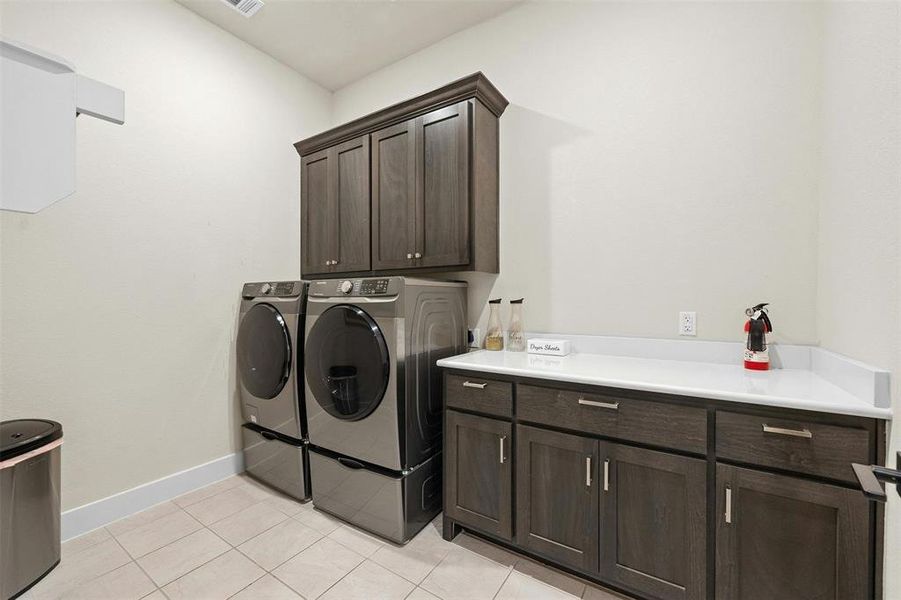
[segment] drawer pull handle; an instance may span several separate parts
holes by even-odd
[[[337,460],[341,465],[347,468],[354,470],[360,470],[365,468],[363,464],[357,461],[343,457],[339,457]]]
[[[500,464],[504,464],[505,462],[504,443],[506,439],[506,436],[499,436],[499,460]]]
[[[487,383],[477,383],[468,381],[464,381],[462,385],[463,385],[463,387],[479,389],[484,389],[487,385]]]
[[[580,405],[589,406],[608,409],[613,410],[618,410],[619,402],[614,402],[610,403],[588,400],[582,397],[577,400]]]
[[[591,460],[592,460],[590,456],[585,458],[585,485],[590,488],[592,483],[591,472]]]
[[[732,491],[730,487],[725,487],[725,522],[728,524],[732,524]]]
[[[604,482],[603,489],[605,492],[609,491],[609,459],[604,461]]]
[[[773,427],[763,424],[762,429],[764,433],[769,433],[790,436],[811,439],[813,436],[811,432],[807,429],[796,430],[777,427]]]

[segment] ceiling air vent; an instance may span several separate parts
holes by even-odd
[[[264,4],[261,0],[222,0],[227,4],[248,18],[255,14]]]

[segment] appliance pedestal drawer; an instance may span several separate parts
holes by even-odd
[[[311,474],[314,506],[352,524],[398,543],[406,543],[441,511],[441,453],[435,455],[406,474],[367,465],[353,459],[314,448],[311,452]]]
[[[305,443],[284,438],[272,432],[251,424],[244,424],[242,428],[244,462],[246,472],[252,477],[301,501],[310,500],[310,487],[308,477],[308,451]]]

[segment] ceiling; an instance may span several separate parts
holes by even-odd
[[[221,0],[176,0],[199,15],[282,62],[324,87],[333,91],[444,38],[503,12],[517,4],[517,0],[356,0],[264,0],[265,4],[254,16],[246,18]]]

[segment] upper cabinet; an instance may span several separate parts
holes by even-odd
[[[381,130],[371,135],[372,153],[372,269],[377,270],[407,268],[413,265],[415,240],[416,166],[416,135],[413,121],[406,121]]]
[[[403,269],[413,267],[468,267],[470,254],[469,225],[469,141],[470,115],[474,101],[468,100],[380,130],[372,134],[372,266],[373,270]]]
[[[301,245],[302,270],[304,274],[327,274],[342,271],[357,271],[369,269],[370,261],[369,233],[370,227],[369,154],[369,136],[361,136],[302,158],[301,191],[302,224]]]
[[[457,270],[498,272],[498,120],[508,102],[480,72],[420,96],[294,144],[301,157],[302,277]]]
[[[416,259],[422,267],[435,267],[469,265],[469,133],[472,109],[475,101],[470,100],[428,113],[416,119],[417,147],[416,157],[417,171],[416,226]]]

